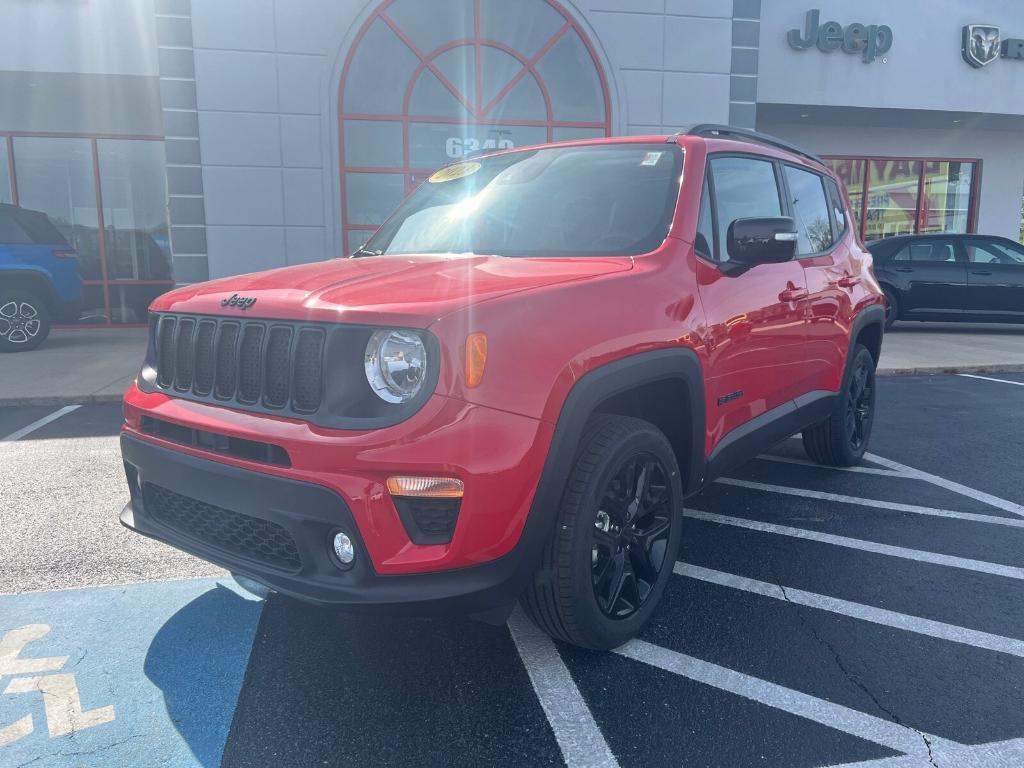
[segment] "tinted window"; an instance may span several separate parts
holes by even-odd
[[[39,244],[67,245],[67,241],[44,213],[21,208],[11,209],[11,214],[18,222],[30,241]]]
[[[835,240],[838,240],[842,234],[846,231],[848,224],[842,195],[839,190],[835,182],[831,179],[825,179],[826,188],[828,192],[829,201],[832,209],[833,219],[835,227]]]
[[[956,262],[953,242],[942,240],[928,240],[921,242],[911,242],[899,249],[893,257],[893,261],[932,262]]]
[[[682,154],[678,146],[662,144],[620,144],[553,148],[496,155],[449,166],[421,185],[365,246],[384,253],[472,253],[509,256],[631,255],[656,249],[666,237],[678,193]]]
[[[729,226],[735,219],[757,217],[777,217],[781,215],[781,208],[774,168],[771,162],[742,157],[722,157],[712,159],[711,164],[717,210],[719,251],[721,260],[727,260],[726,237]]]
[[[791,199],[791,204],[798,233],[797,255],[807,255],[827,250],[832,244],[832,231],[829,211],[821,176],[792,166],[783,166]]]
[[[31,242],[27,235],[15,221],[11,215],[9,209],[0,207],[0,244],[12,245],[19,244],[26,244]]]
[[[1020,265],[1024,265],[1024,249],[993,241],[968,240],[965,244],[969,262],[975,263],[986,263]]]
[[[694,246],[697,253],[705,258],[713,259],[715,254],[713,220],[709,187],[705,179],[701,200],[701,204]]]

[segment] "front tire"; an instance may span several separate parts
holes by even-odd
[[[858,464],[866,451],[874,420],[875,400],[875,360],[866,347],[859,344],[854,347],[849,368],[832,414],[823,421],[804,430],[802,434],[804,448],[808,456],[817,463],[828,466],[852,466]]]
[[[50,331],[51,315],[49,307],[43,299],[32,291],[22,288],[9,288],[0,290],[0,352],[13,352],[33,350],[43,343]]]
[[[584,431],[576,463],[570,474],[554,531],[544,548],[540,564],[521,600],[524,610],[539,627],[554,638],[583,647],[601,650],[613,649],[635,636],[651,617],[672,574],[681,535],[682,519],[682,483],[674,451],[664,434],[649,422],[624,416],[596,415]]]

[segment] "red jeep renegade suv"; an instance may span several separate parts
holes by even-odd
[[[680,541],[684,500],[712,479],[798,431],[811,458],[827,465],[854,465],[866,450],[875,405],[874,373],[883,334],[884,302],[837,179],[819,160],[774,138],[722,126],[699,126],[685,135],[576,142],[495,153],[448,166],[428,178],[351,258],[211,281],[170,292],[152,304],[149,352],[135,385],[126,393],[122,451],[132,499],[121,514],[122,524],[290,595],[325,605],[468,614],[503,622],[517,599],[539,626],[561,641],[608,649],[634,636],[650,617],[670,578]]]

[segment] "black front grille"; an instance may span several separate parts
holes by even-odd
[[[143,499],[149,514],[164,524],[202,543],[285,570],[298,571],[301,567],[301,561],[295,541],[285,528],[275,523],[209,504],[150,483],[143,483]]]
[[[155,337],[156,388],[196,398],[306,415],[320,410],[323,393],[325,334],[323,328],[294,323],[205,318],[177,315],[160,315]]]

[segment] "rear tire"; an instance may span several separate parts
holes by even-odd
[[[885,330],[889,330],[897,320],[899,315],[900,305],[899,300],[894,290],[886,287],[883,290],[886,302],[884,326]]]
[[[601,650],[613,649],[636,635],[652,615],[671,576],[679,546],[682,523],[682,483],[674,451],[664,434],[649,422],[624,416],[597,415],[588,423],[579,447],[576,464],[570,473],[556,523],[531,582],[520,601],[526,614],[551,637],[582,647]]]
[[[48,304],[37,294],[27,289],[15,287],[0,290],[0,352],[16,352],[33,350],[43,343],[50,331],[51,321],[51,313]]]
[[[874,419],[875,399],[875,361],[868,349],[858,343],[854,348],[844,381],[833,410],[829,417],[802,432],[803,444],[807,454],[814,462],[829,466],[852,466],[860,462],[867,448]]]

